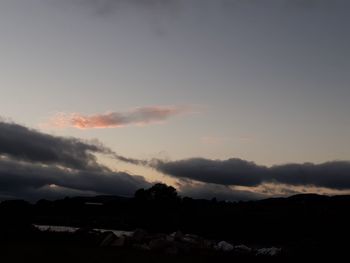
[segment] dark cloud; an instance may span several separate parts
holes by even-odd
[[[274,166],[269,169],[269,175],[271,179],[279,183],[291,185],[308,185],[328,188],[342,190],[346,189],[350,189],[350,161],[334,161],[320,164],[304,163],[306,164],[288,164],[284,165]]]
[[[14,123],[0,122],[0,155],[5,155],[20,160],[39,162],[45,164],[53,164],[78,169],[86,169],[101,168],[97,163],[94,153],[110,153],[110,150],[97,143],[89,143],[73,138],[66,138],[53,136],[36,131]]]
[[[2,158],[0,161],[0,193],[4,196],[25,196],[31,199],[46,192],[59,192],[61,196],[66,193],[73,192],[102,194],[115,195],[127,195],[131,196],[137,189],[150,186],[142,176],[133,176],[124,172],[102,171],[96,171],[76,170],[61,168],[53,166],[44,166],[40,164],[35,164]],[[56,188],[63,188],[65,191],[58,189]]]
[[[186,178],[202,182],[219,184],[224,185],[256,186],[262,183],[265,177],[267,171],[266,167],[257,165],[252,162],[245,161],[240,159],[230,159],[222,161],[220,160],[212,160],[201,158],[193,158],[189,159],[170,162],[159,161],[155,161],[152,165],[162,172],[169,175],[180,178]]]
[[[30,199],[80,194],[91,195],[101,194],[120,195],[132,195],[137,189],[147,187],[151,185],[142,177],[114,171],[97,162],[95,154],[104,154],[121,161],[144,166],[152,167],[163,173],[179,179],[181,183],[179,190],[181,194],[199,198],[210,198],[215,197],[226,200],[239,200],[258,199],[266,196],[270,196],[277,192],[284,195],[281,190],[296,187],[308,189],[315,187],[340,191],[350,190],[350,161],[336,161],[319,164],[306,163],[302,164],[288,164],[269,167],[260,165],[240,159],[212,160],[201,158],[194,158],[176,161],[166,161],[157,159],[150,161],[133,159],[119,155],[98,142],[88,142],[73,138],[58,137],[47,134],[13,123],[0,121],[0,198],[24,197]],[[272,194],[268,188],[264,193],[264,186],[268,184],[273,185]]]
[[[121,195],[132,195],[134,191],[140,188],[149,186],[149,184],[143,177],[131,175],[127,173],[113,171],[97,162],[95,154],[106,154],[114,158],[125,162],[134,163],[142,162],[133,159],[120,156],[98,142],[87,142],[74,138],[59,137],[46,134],[40,132],[17,124],[2,121],[0,124],[0,196],[4,197],[19,197],[23,196],[27,198],[54,196],[76,193],[87,193]]]
[[[211,160],[200,158],[193,158],[184,160],[168,162],[162,161],[154,161],[152,165],[161,172],[177,178],[185,178],[200,182],[211,183],[229,186],[230,185],[251,187],[261,185],[265,183],[271,183],[299,186],[313,186],[339,190],[350,189],[350,161],[336,161],[319,164],[313,164],[309,163],[301,164],[288,164],[269,167],[258,165],[254,163],[239,159],[217,160]]]
[[[7,156],[19,160],[35,162],[50,165],[57,165],[74,169],[97,170],[108,170],[107,168],[97,163],[97,160],[95,154],[104,154],[124,162],[127,162],[137,164],[142,164],[142,161],[129,158],[119,155],[114,152],[97,141],[84,141],[74,138],[59,137],[43,133],[14,123],[0,121],[0,155]]]

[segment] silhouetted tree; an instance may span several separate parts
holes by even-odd
[[[158,183],[146,190],[144,189],[140,189],[135,192],[135,199],[142,201],[150,201],[167,202],[171,202],[179,200],[179,197],[175,188],[162,183]]]

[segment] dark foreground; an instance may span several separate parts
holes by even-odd
[[[236,203],[180,198],[174,191],[163,186],[151,190],[144,190],[136,194],[134,198],[107,197],[81,198],[68,198],[56,201],[41,200],[34,205],[23,201],[8,201],[0,203],[0,262],[24,262],[29,260],[35,262],[189,262],[281,262],[312,261],[328,258],[334,260],[342,256],[349,260],[348,252],[350,248],[350,196],[335,196],[301,195],[285,198]],[[100,234],[90,230],[94,228],[129,230],[142,229],[134,238],[125,237],[122,241],[113,237],[108,237],[108,233]],[[71,226],[81,228],[75,233],[62,233],[42,232],[32,226],[33,224]],[[258,254],[259,249],[272,247],[280,249],[274,256]],[[233,246],[235,249],[218,248],[218,244],[224,241]],[[239,248],[243,245],[249,247],[251,251]]]
[[[332,248],[323,248],[319,250],[311,251],[284,251],[280,254],[275,256],[247,254],[243,253],[190,249],[185,252],[181,251],[176,254],[158,250],[150,251],[146,251],[130,246],[119,247],[94,245],[84,240],[77,239],[73,234],[59,233],[47,233],[33,234],[30,236],[18,236],[16,240],[6,240],[6,242],[1,242],[0,262],[53,262],[51,263],[74,262],[99,263],[120,262],[148,262],[152,263],[163,262],[233,262],[310,262],[321,261],[327,259],[337,263],[341,258],[349,259],[346,252]]]
[[[60,233],[38,232],[34,231],[21,236],[17,236],[17,239],[11,237],[6,242],[1,244],[1,249],[0,262],[61,262],[106,262],[153,262],[224,262],[277,262],[286,261],[287,257],[282,254],[274,257],[268,256],[256,256],[252,254],[237,253],[191,248],[190,247],[185,251],[182,250],[175,253],[172,251],[157,250],[147,251],[128,245],[121,247],[109,246],[101,246],[101,243],[97,244],[92,239],[85,236],[85,240],[81,234],[67,233]]]
[[[28,245],[26,244],[22,246],[10,247],[5,248],[6,251],[4,256],[0,256],[1,262],[50,262],[54,263],[71,262],[104,263],[115,262],[143,262],[147,263],[166,262],[215,262],[280,262],[281,258],[267,259],[260,259],[248,257],[231,257],[220,255],[184,255],[172,256],[160,254],[127,250],[117,250],[109,248],[95,248],[91,249],[62,246],[60,248],[39,244],[34,244]],[[283,258],[281,262],[286,262]]]

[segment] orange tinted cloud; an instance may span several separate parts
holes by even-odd
[[[57,114],[51,119],[50,123],[54,126],[63,128],[68,127],[72,127],[82,129],[107,128],[117,128],[126,126],[131,125],[145,125],[160,122],[165,120],[171,117],[189,111],[185,107],[163,106],[152,106],[148,107],[143,107],[128,111],[124,112],[109,112],[104,114],[84,115],[77,113],[73,113],[69,114],[61,113]]]

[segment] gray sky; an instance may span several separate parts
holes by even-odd
[[[343,0],[245,0],[129,0],[64,0],[1,0],[0,5],[0,73],[0,115],[16,122],[51,134],[89,139],[96,138],[115,151],[129,157],[144,159],[157,157],[175,160],[193,157],[203,157],[213,159],[242,158],[263,165],[310,162],[319,163],[327,161],[350,159],[349,83],[350,47],[350,2]],[[77,129],[71,122],[72,113],[85,121],[92,116],[99,120],[108,113],[114,113],[114,119],[123,120],[123,126]],[[146,169],[106,160],[114,168],[139,173],[158,179],[163,176]],[[142,122],[145,107],[162,110],[162,115],[153,116]],[[59,112],[66,122],[63,128],[52,124],[52,119],[56,120]],[[176,109],[176,114],[163,115],[163,109]]]

